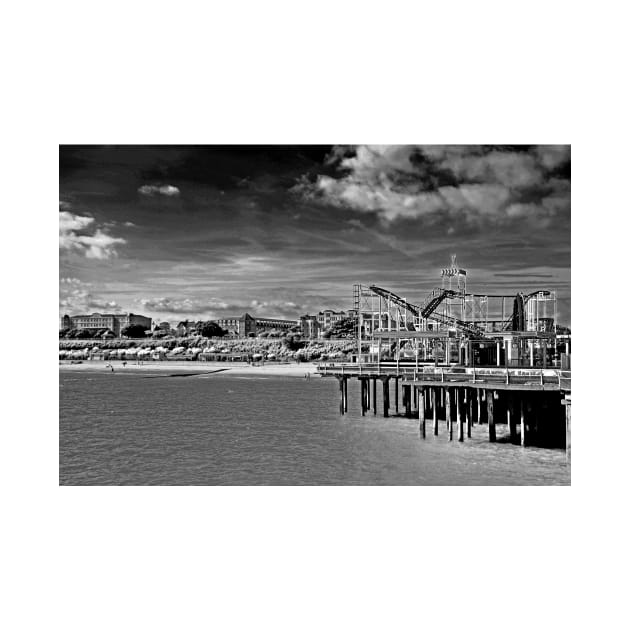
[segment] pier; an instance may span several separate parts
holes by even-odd
[[[571,408],[570,329],[557,324],[556,292],[544,289],[500,295],[468,291],[468,271],[459,267],[453,254],[450,267],[441,270],[442,283],[427,294],[419,305],[390,290],[376,285],[354,285],[353,292],[356,329],[356,353],[350,362],[319,365],[318,372],[322,377],[333,377],[339,380],[341,415],[348,412],[348,380],[359,380],[361,414],[377,413],[379,406],[385,419],[393,414],[417,419],[419,433],[424,439],[429,430],[436,436],[444,429],[448,440],[464,441],[471,437],[473,425],[486,425],[489,442],[497,441],[497,425],[504,423],[509,442],[523,446],[533,445],[565,448],[570,459]]]
[[[425,439],[428,423],[433,435],[438,436],[442,425],[448,440],[456,439],[461,442],[471,437],[473,425],[487,425],[488,441],[497,441],[496,424],[505,423],[511,444],[563,447],[570,458],[571,408],[571,373],[567,370],[520,368],[467,368],[459,366],[423,366],[419,367],[390,364],[360,364],[346,363],[318,365],[318,373],[323,377],[335,377],[339,382],[340,399],[339,410],[342,415],[348,412],[348,382],[355,380],[359,383],[361,416],[371,412],[376,415],[380,409],[384,418],[394,415],[417,419],[419,435]]]

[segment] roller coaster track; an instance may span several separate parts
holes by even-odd
[[[429,318],[430,316],[445,299],[461,296],[459,292],[447,289],[434,289],[425,301],[421,309],[421,313],[424,318]]]
[[[372,285],[368,287],[372,292],[386,299],[407,310],[417,317],[421,317],[420,309],[418,306],[408,302],[405,299],[390,291],[379,287],[375,285]]]
[[[372,284],[369,288],[372,292],[384,298],[409,311],[416,317],[430,319],[442,323],[453,326],[472,335],[483,337],[485,336],[485,331],[474,324],[453,317],[435,313],[435,311],[439,305],[444,299],[456,297],[460,295],[457,291],[445,289],[435,289],[427,299],[422,307],[413,304],[389,290],[381,288]]]

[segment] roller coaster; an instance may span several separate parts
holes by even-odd
[[[390,290],[374,285],[369,285],[369,291],[387,301],[409,312],[414,318],[430,320],[458,330],[470,337],[482,339],[488,336],[488,331],[477,324],[448,314],[438,312],[438,308],[447,300],[473,298],[486,299],[490,298],[513,299],[512,315],[500,324],[500,330],[507,331],[525,331],[527,325],[526,306],[531,299],[536,296],[550,296],[551,292],[544,290],[535,291],[528,294],[519,293],[515,295],[487,295],[468,293],[446,288],[435,288],[427,297],[422,305],[413,304]],[[414,326],[405,322],[405,328],[411,330]]]
[[[391,291],[382,288],[375,285],[370,285],[369,289],[374,293],[409,311],[414,317],[428,319],[444,324],[452,326],[471,335],[482,337],[486,335],[484,330],[472,323],[451,316],[434,312],[444,300],[448,298],[453,298],[461,296],[457,291],[446,289],[435,289],[427,299],[422,307],[412,304]]]

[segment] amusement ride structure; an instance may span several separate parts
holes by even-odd
[[[354,306],[357,316],[358,362],[400,361],[430,362],[446,364],[511,366],[546,366],[557,360],[558,348],[556,292],[547,290],[505,295],[470,293],[467,288],[468,271],[458,266],[456,256],[452,254],[450,267],[441,270],[441,286],[433,289],[419,305],[411,302],[390,290],[374,285],[353,285]]]

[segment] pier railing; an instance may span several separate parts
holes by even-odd
[[[399,377],[405,380],[432,383],[454,383],[518,385],[547,386],[567,391],[571,391],[571,372],[561,370],[545,368],[528,368],[520,367],[508,368],[490,367],[486,368],[464,367],[442,367],[386,365],[374,363],[345,364],[341,363],[327,363],[318,365],[317,372],[323,376],[350,377]]]

